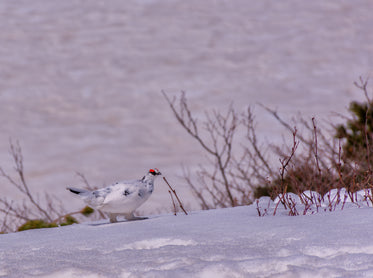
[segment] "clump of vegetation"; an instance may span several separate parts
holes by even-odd
[[[70,215],[68,215],[64,217],[64,221],[60,223],[60,226],[65,226],[74,224],[78,224],[79,223],[77,219]]]
[[[46,221],[42,219],[36,219],[34,220],[30,220],[25,223],[18,228],[18,231],[22,231],[32,229],[50,228],[51,228],[59,226],[55,223],[49,223]]]
[[[79,223],[77,219],[71,215],[77,214],[81,214],[85,216],[85,217],[89,217],[93,212],[94,214],[94,209],[88,206],[87,206],[82,209],[82,210],[64,215],[59,217],[51,222],[49,222],[43,219],[37,219],[29,220],[18,228],[17,231],[22,231],[32,229],[50,228],[54,228],[60,226],[65,226]]]
[[[93,213],[94,213],[94,209],[88,206],[86,206],[86,207],[82,209],[80,213],[87,217]]]
[[[249,204],[262,196],[270,196],[273,200],[279,196],[284,196],[278,200],[283,205],[290,210],[289,214],[294,215],[299,214],[290,209],[293,205],[291,199],[285,199],[287,193],[292,192],[304,203],[308,205],[316,203],[320,201],[303,195],[305,191],[316,192],[322,197],[333,189],[345,188],[350,199],[354,202],[353,193],[363,189],[372,189],[372,171],[373,119],[372,102],[368,95],[368,82],[360,78],[359,82],[355,82],[356,87],[364,93],[366,99],[365,103],[352,102],[349,110],[352,117],[346,118],[346,123],[338,126],[332,126],[334,137],[326,134],[319,128],[315,118],[308,120],[300,118],[296,124],[302,126],[303,134],[299,133],[296,127],[283,120],[275,110],[262,106],[282,125],[291,132],[293,138],[292,143],[289,147],[276,145],[265,149],[258,143],[256,134],[254,116],[250,108],[244,113],[238,113],[230,106],[226,114],[215,111],[206,114],[206,121],[198,122],[190,109],[184,91],[179,99],[175,98],[171,99],[167,94],[162,92],[178,122],[186,131],[206,152],[211,164],[202,166],[193,176],[188,170],[184,170],[184,178],[199,201],[202,209],[243,205]],[[271,164],[267,155],[270,151],[278,156],[280,161],[280,167]],[[246,130],[245,142],[237,142],[237,134]],[[300,144],[303,151],[297,150]],[[372,199],[373,195],[366,197]],[[372,190],[367,191],[370,195]],[[196,176],[197,180],[192,177]]]
[[[94,211],[93,209],[87,206],[80,211],[61,216],[53,221],[49,222],[43,219],[37,219],[29,220],[25,223],[18,227],[17,231],[22,231],[32,229],[50,228],[54,228],[60,226],[65,226],[79,223],[77,219],[71,215],[77,214],[81,214],[87,217],[93,213]]]
[[[167,94],[162,92],[178,122],[192,138],[194,138],[206,153],[210,160],[210,165],[200,165],[198,170],[193,175],[186,169],[184,169],[184,178],[198,200],[202,209],[208,209],[222,207],[229,207],[241,205],[246,205],[252,203],[252,189],[256,187],[257,182],[266,182],[268,176],[273,175],[273,171],[266,160],[264,152],[260,147],[257,142],[254,124],[254,117],[252,109],[248,108],[246,112],[242,114],[237,113],[231,105],[225,114],[217,111],[210,113],[206,112],[206,122],[199,123],[192,113],[188,105],[185,92],[183,92],[178,100],[169,98]],[[245,131],[248,145],[240,144],[235,141],[236,134],[241,131]]]
[[[371,109],[373,103],[368,94],[367,81],[360,78],[360,82],[355,82],[356,86],[363,91],[366,98],[366,102],[358,102],[354,101],[350,103],[349,110],[351,117],[347,119],[345,124],[341,124],[336,127],[336,132],[335,136],[343,141],[342,150],[342,160],[347,163],[341,167],[341,171],[347,179],[345,184],[353,184],[354,187],[358,187],[362,184],[371,183],[373,156],[372,158],[373,144],[373,109]]]
[[[184,178],[199,202],[202,209],[247,205],[264,195],[278,200],[274,212],[280,204],[288,210],[290,215],[296,215],[300,213],[295,207],[294,198],[298,198],[304,205],[306,211],[315,206],[317,210],[323,198],[328,198],[329,210],[333,210],[348,198],[353,202],[357,202],[356,191],[365,190],[365,199],[373,203],[372,167],[373,135],[373,111],[371,107],[373,103],[369,97],[367,80],[361,79],[354,84],[365,94],[366,103],[351,102],[349,110],[351,117],[345,117],[346,122],[337,126],[332,126],[334,133],[332,138],[324,133],[314,118],[308,120],[300,118],[296,124],[302,126],[303,134],[299,133],[296,127],[283,120],[275,110],[262,106],[282,125],[292,133],[292,141],[289,147],[276,145],[265,147],[257,141],[254,113],[250,107],[243,113],[238,113],[231,105],[225,113],[216,111],[206,112],[206,120],[201,122],[194,117],[187,101],[186,94],[182,92],[180,98],[170,98],[164,91],[163,94],[179,124],[205,151],[210,160],[210,165],[200,165],[195,174],[184,168]],[[54,227],[78,223],[77,219],[71,215],[81,214],[88,217],[95,212],[92,208],[86,207],[77,212],[67,213],[61,202],[54,196],[46,194],[42,200],[31,192],[24,175],[23,160],[20,144],[10,141],[10,152],[14,161],[17,178],[13,178],[0,167],[0,175],[25,198],[20,204],[0,196],[0,212],[2,216],[0,227],[0,233],[19,230]],[[281,165],[271,165],[268,153],[277,154]],[[83,175],[78,173],[88,188],[93,189]],[[237,134],[245,134],[244,141],[237,141]],[[331,191],[337,188],[337,193],[331,198]],[[259,215],[267,214],[258,209]],[[99,217],[104,218],[103,214],[98,211]],[[176,214],[176,203],[172,202]],[[302,151],[298,150],[301,144]]]
[[[14,142],[10,140],[10,153],[15,164],[16,178],[7,173],[0,167],[0,176],[7,180],[9,184],[23,196],[22,202],[15,202],[3,196],[0,197],[0,212],[2,215],[0,226],[0,233],[4,233],[12,231],[18,231],[30,229],[45,228],[50,228],[60,226],[70,225],[79,222],[76,218],[72,216],[81,214],[87,217],[91,215],[95,212],[92,208],[86,207],[79,211],[68,213],[58,198],[47,193],[41,198],[37,196],[31,191],[26,179],[24,170],[22,150],[18,141]],[[81,178],[88,188],[91,188],[88,182],[82,174],[77,173]],[[99,213],[99,218],[105,216]]]
[[[372,104],[367,102],[361,103],[354,101],[350,103],[349,110],[350,113],[353,117],[347,120],[346,124],[341,124],[336,127],[336,137],[345,140],[345,144],[343,146],[343,152],[345,157],[349,159],[360,160],[361,152],[366,152],[366,148],[372,145],[372,139],[370,135],[372,134],[372,126],[373,112],[370,108]]]

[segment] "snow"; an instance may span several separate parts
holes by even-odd
[[[373,277],[373,244],[371,233],[373,226],[373,214],[372,208],[347,209],[309,215],[292,217],[283,215],[259,217],[255,205],[232,208],[193,212],[188,215],[163,215],[153,216],[148,220],[110,224],[105,221],[80,224],[50,229],[32,230],[10,234],[0,235],[0,277],[185,277],[349,277]]]
[[[0,144],[0,166],[11,173],[13,165],[8,153],[8,138],[20,139],[24,154],[26,177],[33,192],[51,191],[67,203],[72,212],[80,206],[65,189],[68,185],[80,186],[76,171],[84,173],[93,186],[101,186],[118,180],[141,177],[148,168],[158,167],[176,186],[188,206],[197,207],[187,187],[176,181],[182,165],[193,167],[202,161],[203,153],[178,125],[160,94],[161,89],[174,95],[185,89],[195,115],[202,116],[205,109],[223,109],[233,100],[237,109],[259,102],[275,108],[288,120],[300,111],[306,116],[315,115],[317,119],[330,118],[331,111],[344,113],[349,101],[364,98],[352,84],[360,75],[371,76],[373,60],[372,0],[327,2],[323,0],[305,1],[192,0],[102,1],[72,1],[14,0],[0,2],[0,113],[1,123]],[[373,227],[371,208],[346,205],[344,210],[293,217],[285,216],[282,210],[277,216],[258,217],[255,204],[248,207],[195,212],[187,216],[158,215],[140,222],[102,223],[89,223],[57,228],[0,235],[0,277],[334,277],[373,277],[371,232]],[[256,109],[259,138],[281,141],[283,130],[263,109]],[[149,214],[163,210],[169,204],[166,186],[156,186],[154,195],[142,209]],[[17,196],[11,186],[1,183],[1,192],[10,198]]]
[[[355,192],[348,192],[344,187],[339,189],[332,189],[323,196],[317,192],[308,190],[299,195],[292,193],[281,194],[273,201],[267,196],[261,198],[255,201],[258,213],[260,216],[281,214],[284,215],[301,215],[314,214],[322,212],[341,210],[348,208],[362,208],[366,207],[371,208],[373,207],[373,202],[372,204],[373,196],[370,189],[366,189]]]

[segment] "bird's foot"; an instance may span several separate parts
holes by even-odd
[[[109,215],[110,221],[110,223],[114,223],[118,222],[117,219],[117,214],[111,214]]]
[[[148,219],[148,217],[137,217],[132,214],[128,215],[124,215],[126,220],[128,221],[132,221],[143,220]]]

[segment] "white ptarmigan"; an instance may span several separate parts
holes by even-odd
[[[85,203],[94,208],[109,214],[111,223],[117,222],[117,216],[123,216],[128,220],[136,220],[145,219],[147,218],[137,217],[133,215],[134,211],[148,199],[152,193],[154,188],[154,181],[157,176],[161,174],[158,169],[150,169],[146,175],[141,180],[135,180],[118,182],[107,187],[92,191],[70,187],[66,188],[73,193],[78,194]]]

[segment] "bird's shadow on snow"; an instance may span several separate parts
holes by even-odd
[[[137,219],[127,220],[125,219],[117,221],[118,222],[111,223],[109,219],[104,219],[92,222],[81,223],[84,225],[89,226],[102,226],[112,224],[126,223],[135,222],[141,221],[148,220],[156,218],[159,218],[156,216],[154,217],[144,217]]]

